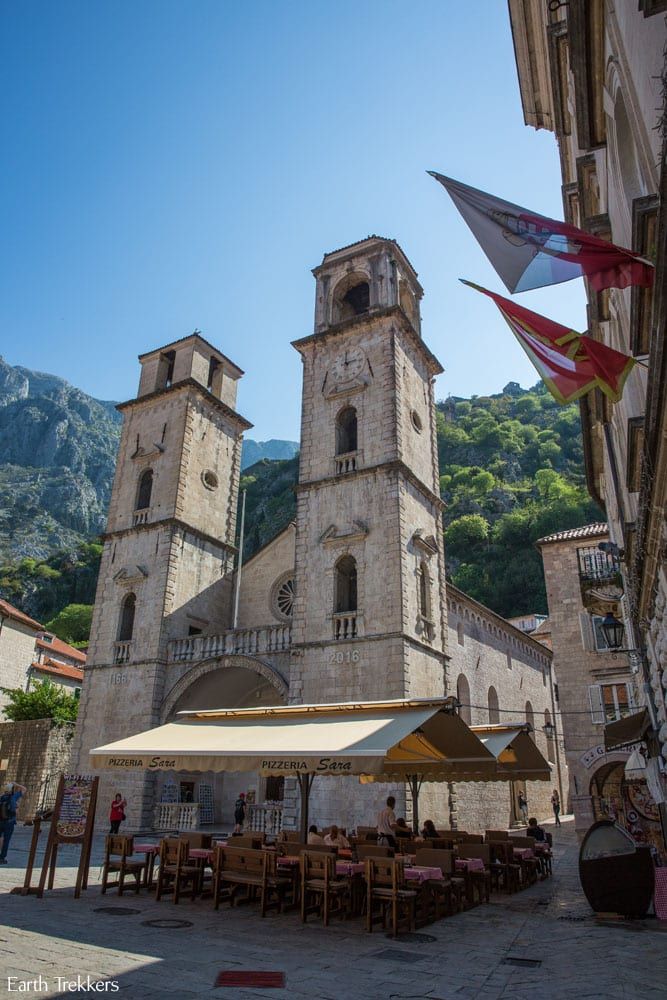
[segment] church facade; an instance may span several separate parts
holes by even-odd
[[[101,567],[75,747],[82,772],[91,748],[160,724],[184,709],[459,695],[463,717],[473,723],[530,721],[541,750],[555,759],[540,727],[556,715],[550,650],[445,583],[433,380],[443,369],[421,337],[419,303],[423,293],[413,268],[396,241],[373,237],[326,255],[317,269],[314,332],[292,344],[303,360],[301,445],[296,520],[250,559],[236,578],[236,523],[242,435],[251,426],[235,409],[240,368],[197,334],[142,356],[138,397],[121,405],[124,421]],[[244,774],[102,774],[102,802],[120,789],[128,800],[128,828],[148,828],[166,791],[196,802],[205,783],[215,823],[228,821],[238,792],[246,791],[257,802],[282,798],[285,825],[297,823],[297,802],[290,782]],[[446,823],[507,826],[516,820],[517,787],[492,783],[457,784],[422,789],[420,812]],[[371,823],[388,788],[327,777],[314,783],[310,814],[317,823]],[[547,816],[551,786],[537,781],[524,790],[535,815]],[[394,789],[400,812],[410,815],[409,797],[401,785]]]

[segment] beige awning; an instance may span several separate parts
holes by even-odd
[[[551,769],[549,763],[544,757],[531,737],[529,727],[525,724],[518,725],[500,725],[472,726],[471,730],[480,740],[487,750],[492,753],[497,763],[496,772],[490,780],[551,780]]]
[[[429,780],[455,780],[469,769],[492,776],[497,764],[493,755],[454,712],[455,699],[351,703],[335,705],[299,705],[257,709],[217,710],[179,713],[178,720],[90,751],[92,768],[127,770],[254,771],[267,775],[372,775],[395,781],[415,773]]]
[[[647,709],[643,708],[642,710],[605,725],[604,734],[605,749],[610,751],[618,747],[622,747],[639,742],[643,739],[650,726],[650,719]]]

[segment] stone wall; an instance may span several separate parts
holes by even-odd
[[[238,628],[252,628],[262,625],[283,620],[276,612],[272,601],[274,585],[288,573],[294,574],[295,546],[296,525],[290,524],[286,529],[264,547],[242,567],[239,597],[239,607]]]
[[[51,719],[25,721],[0,723],[0,782],[15,781],[26,786],[27,792],[20,801],[17,815],[20,821],[31,818],[41,803],[42,791],[50,776],[57,776],[70,770],[74,724],[54,725]]]

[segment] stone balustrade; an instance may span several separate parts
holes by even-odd
[[[124,664],[129,662],[131,657],[132,641],[119,641],[114,644],[114,658],[113,660],[114,664]]]
[[[282,802],[271,802],[273,803],[251,804],[248,807],[248,811],[246,819],[246,828],[255,832],[262,832],[269,835],[276,835],[281,832],[283,824],[283,806]]]
[[[334,469],[336,475],[344,474],[356,471],[360,454],[356,451],[338,455],[334,458]]]
[[[133,516],[133,526],[135,526],[147,523],[149,518],[150,512],[150,508],[143,508],[138,510],[134,511]]]
[[[237,629],[229,630],[217,635],[198,635],[171,640],[168,645],[168,658],[170,662],[194,662],[229,655],[245,654],[250,655],[288,651],[291,643],[291,624],[272,624],[251,629]]]
[[[154,821],[154,829],[158,831],[173,830],[182,831],[198,829],[200,824],[199,803],[160,803],[155,806]]]
[[[337,613],[333,615],[333,623],[334,639],[338,640],[351,639],[358,637],[358,620],[360,616],[357,611],[351,611],[349,612]]]

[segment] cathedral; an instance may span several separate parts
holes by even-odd
[[[431,697],[458,696],[462,718],[469,723],[529,723],[539,747],[553,765],[553,782],[451,783],[422,789],[420,815],[467,829],[509,825],[518,820],[517,792],[526,793],[532,815],[548,816],[550,791],[559,784],[565,802],[567,775],[561,770],[557,742],[543,734],[559,715],[549,649],[446,582],[434,396],[440,363],[422,339],[419,303],[423,293],[412,265],[395,240],[371,237],[326,255],[316,269],[314,333],[292,343],[303,362],[301,440],[296,519],[237,570],[237,519],[242,437],[252,425],[236,410],[237,386],[244,372],[198,333],[142,355],[138,397],[119,405],[124,419],[106,531],[75,745],[79,772],[87,773],[89,749],[162,724],[183,710]],[[101,773],[101,803],[120,790],[128,801],[128,829],[152,828],[160,802],[201,803],[201,822],[230,823],[235,799],[242,790],[252,803],[278,802],[284,826],[296,826],[298,806],[291,780],[244,774]],[[323,778],[312,788],[311,817],[318,824],[371,823],[390,787]],[[410,815],[410,796],[401,785],[392,787],[399,814]]]

